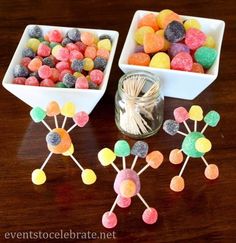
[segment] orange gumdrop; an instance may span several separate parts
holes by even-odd
[[[179,192],[183,190],[185,186],[184,179],[180,176],[176,176],[172,178],[170,185],[170,189],[176,192]]]
[[[28,65],[28,69],[33,72],[39,71],[37,70],[42,66],[42,62],[39,58],[35,58],[31,60]]]
[[[46,109],[47,116],[55,116],[60,114],[60,108],[57,102],[55,101],[53,101],[49,103]]]
[[[161,36],[157,35],[154,33],[147,33],[144,35],[144,39],[143,41],[144,45],[144,49],[145,53],[154,53],[160,51],[164,46],[164,38]]]
[[[128,60],[128,64],[135,65],[144,66],[148,66],[150,62],[150,57],[149,55],[145,53],[140,52],[138,53],[134,53],[129,56]]]
[[[151,13],[149,14],[148,14],[143,17],[142,17],[138,23],[138,28],[144,26],[148,26],[152,27],[156,32],[159,28],[158,24],[157,26],[156,16],[152,13]]]
[[[197,63],[193,63],[191,72],[200,73],[204,73],[204,70],[201,64]]]
[[[166,16],[165,17],[162,23],[163,24],[162,28],[163,27],[164,30],[170,22],[171,23],[173,21],[177,21],[182,23],[180,16],[174,12],[171,13]]]
[[[178,164],[182,163],[183,159],[183,155],[182,151],[178,149],[175,149],[171,151],[169,157],[170,162],[173,164]]]
[[[51,131],[59,134],[61,139],[61,142],[57,145],[53,146],[47,143],[49,151],[56,154],[60,154],[64,153],[68,151],[71,145],[71,139],[68,133],[64,129],[60,128],[56,128]]]
[[[146,156],[146,161],[152,168],[157,169],[162,163],[164,158],[162,153],[158,151],[154,151],[150,153]]]
[[[217,166],[218,165],[213,164],[209,164],[206,168],[204,173],[207,179],[212,180],[216,179],[219,175],[219,170]]]

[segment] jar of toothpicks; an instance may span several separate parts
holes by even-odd
[[[120,131],[126,135],[130,137],[138,139],[148,137],[154,135],[158,131],[161,126],[163,119],[164,99],[161,93],[160,86],[160,79],[156,76],[148,72],[142,71],[134,71],[125,74],[119,79],[118,89],[116,93],[115,102],[115,118],[116,124]]]

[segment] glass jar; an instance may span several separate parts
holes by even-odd
[[[118,128],[122,133],[130,137],[138,139],[142,139],[154,135],[159,130],[161,126],[163,121],[164,103],[164,98],[161,92],[160,81],[159,77],[148,72],[144,71],[134,71],[124,74],[120,79],[118,85],[118,89],[116,93],[115,100],[115,121]]]

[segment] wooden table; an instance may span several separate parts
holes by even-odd
[[[182,140],[181,136],[171,137],[160,130],[158,134],[146,140],[149,144],[151,150],[158,149],[164,153],[165,161],[157,171],[151,169],[141,176],[142,186],[142,194],[151,206],[156,207],[159,213],[158,223],[150,226],[143,223],[141,217],[145,206],[135,197],[129,209],[115,209],[119,222],[114,230],[116,242],[236,242],[236,194],[235,190],[236,154],[236,126],[235,122],[236,86],[235,62],[236,44],[236,10],[234,1],[211,1],[201,0],[193,2],[187,0],[179,1],[130,1],[59,1],[13,1],[1,0],[0,7],[1,48],[0,53],[0,75],[2,79],[26,24],[32,23],[65,26],[112,29],[119,31],[120,37],[106,93],[90,116],[91,120],[85,128],[73,130],[72,136],[76,149],[75,155],[84,164],[94,169],[98,177],[97,183],[92,186],[86,186],[81,182],[80,171],[69,158],[54,156],[45,169],[48,180],[43,186],[34,186],[31,182],[31,172],[40,166],[48,153],[45,142],[46,127],[32,122],[29,115],[30,108],[1,87],[0,104],[1,111],[0,120],[1,133],[0,192],[0,242],[4,242],[5,232],[40,231],[44,232],[67,231],[72,230],[76,232],[113,232],[102,228],[101,217],[111,206],[114,200],[113,182],[116,174],[112,167],[105,168],[100,165],[97,159],[97,152],[105,146],[112,147],[117,139],[127,139],[132,145],[135,141],[124,136],[117,129],[114,122],[114,98],[118,80],[122,73],[118,67],[118,60],[134,12],[139,9],[158,11],[168,7],[181,14],[221,19],[226,22],[226,28],[221,55],[220,70],[217,80],[193,101],[188,101],[170,98],[165,98],[165,118],[171,118],[173,109],[178,106],[189,107],[194,104],[200,104],[206,112],[215,108],[223,117],[217,128],[207,130],[207,136],[212,140],[213,148],[206,158],[212,163],[216,163],[220,169],[220,178],[210,183],[204,176],[204,164],[199,160],[191,160],[184,174],[186,189],[181,193],[177,194],[168,189],[171,178],[179,172],[181,166],[173,166],[168,161],[168,155],[171,149],[177,147]],[[140,161],[136,167],[141,168],[145,163]],[[49,242],[37,239],[33,242]],[[96,242],[106,242],[106,240],[96,240]],[[17,242],[11,239],[7,242]]]

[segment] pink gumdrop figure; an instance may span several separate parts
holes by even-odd
[[[102,223],[104,227],[109,229],[114,228],[117,224],[117,217],[115,213],[111,212],[111,213],[109,212],[105,212],[103,215],[102,219]]]
[[[119,207],[124,208],[126,208],[130,206],[131,202],[131,198],[121,197],[123,196],[119,195],[117,203]]]
[[[175,120],[179,123],[181,123],[189,119],[189,115],[187,110],[183,107],[179,107],[174,110],[174,114]]]
[[[142,217],[143,221],[147,224],[152,224],[156,223],[156,222],[158,218],[158,214],[155,208],[147,208],[143,213]]]

